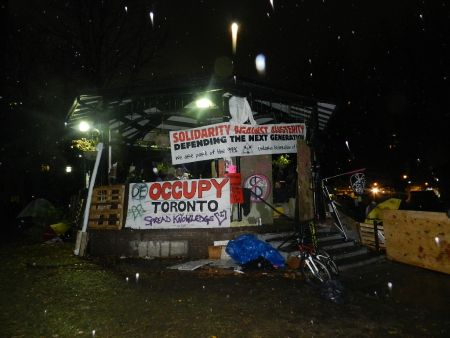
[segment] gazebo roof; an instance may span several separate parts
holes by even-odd
[[[66,118],[67,126],[75,128],[82,121],[88,121],[103,129],[107,128],[112,133],[119,133],[124,142],[131,145],[147,145],[158,144],[157,138],[173,130],[182,130],[229,120],[230,116],[228,109],[228,98],[232,96],[246,97],[252,109],[255,120],[259,124],[289,123],[304,122],[310,125],[315,121],[319,130],[324,130],[329,120],[336,109],[336,105],[252,82],[233,78],[227,80],[209,79],[192,80],[181,85],[177,84],[165,84],[111,89],[78,96],[74,101]],[[200,97],[207,96],[215,105],[205,110],[200,110],[195,107],[195,101]]]

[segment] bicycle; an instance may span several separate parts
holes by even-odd
[[[317,257],[314,247],[304,244],[302,240],[297,240],[298,250],[299,252],[297,256],[300,260],[300,271],[303,277],[307,283],[313,286],[319,286],[332,278],[331,274],[326,265],[326,264]],[[324,255],[322,259],[326,258]]]
[[[314,253],[315,257],[325,264],[328,269],[332,274],[336,276],[339,275],[339,270],[336,264],[333,259],[329,253],[322,249],[318,249],[318,242],[316,234],[315,224],[314,222],[310,222],[309,224],[309,228],[311,236],[311,241],[310,250]]]
[[[330,271],[332,275],[337,276],[339,275],[339,270],[337,265],[334,260],[329,253],[322,249],[318,249],[316,252],[316,258],[327,266],[328,270]]]

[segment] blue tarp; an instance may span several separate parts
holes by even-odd
[[[269,244],[256,238],[253,234],[246,234],[240,236],[233,240],[230,240],[226,248],[226,252],[237,262],[242,265],[262,257],[269,261],[273,266],[282,268],[285,264],[283,256],[274,248]]]

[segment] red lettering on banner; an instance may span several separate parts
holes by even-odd
[[[211,188],[211,182],[208,180],[200,180],[198,186],[198,197],[201,198],[203,197],[203,192],[205,191],[209,191]]]
[[[173,198],[176,199],[181,199],[182,195],[182,182],[180,181],[176,181],[173,183],[172,194]]]
[[[167,181],[162,183],[156,182],[151,184],[149,188],[149,197],[153,200],[163,199],[164,200],[177,199],[175,200],[184,199],[193,199],[194,197],[203,198],[205,193],[209,191],[213,188],[215,189],[215,198],[222,198],[222,191],[226,184],[228,183],[229,179],[216,180],[214,179],[209,180],[203,179],[205,180],[192,181],[188,180],[178,181]]]
[[[222,190],[224,186],[225,186],[228,181],[228,179],[223,180],[220,182],[214,179],[210,180],[216,189],[216,198],[221,198],[222,196]]]
[[[162,185],[161,193],[161,197],[165,200],[166,200],[170,199],[171,195],[171,183],[169,182],[164,182]]]
[[[220,136],[229,135],[230,129],[230,124],[222,124],[220,125],[216,125],[212,127],[182,131],[176,132],[171,132],[173,143],[193,141],[204,138],[216,137]]]
[[[159,183],[155,183],[150,186],[149,193],[149,197],[154,200],[158,200],[161,193],[161,185]],[[156,188],[156,193],[155,191]]]
[[[197,182],[185,181],[187,180],[183,181],[183,193],[184,197],[188,199],[192,199],[195,195],[197,186],[195,183]],[[191,190],[192,191],[188,192],[188,187],[191,185]],[[190,184],[191,182],[192,184]]]

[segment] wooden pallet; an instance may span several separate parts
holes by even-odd
[[[120,230],[123,226],[124,219],[125,185],[114,185],[112,186],[102,186],[94,188],[92,198],[89,215],[89,219],[88,224],[89,228],[93,229]]]
[[[361,240],[361,244],[362,244],[374,250],[379,250],[384,251],[386,250],[384,238],[384,230],[382,221],[377,223],[378,237],[378,248],[377,245],[374,230],[374,223],[359,223],[359,232]]]

